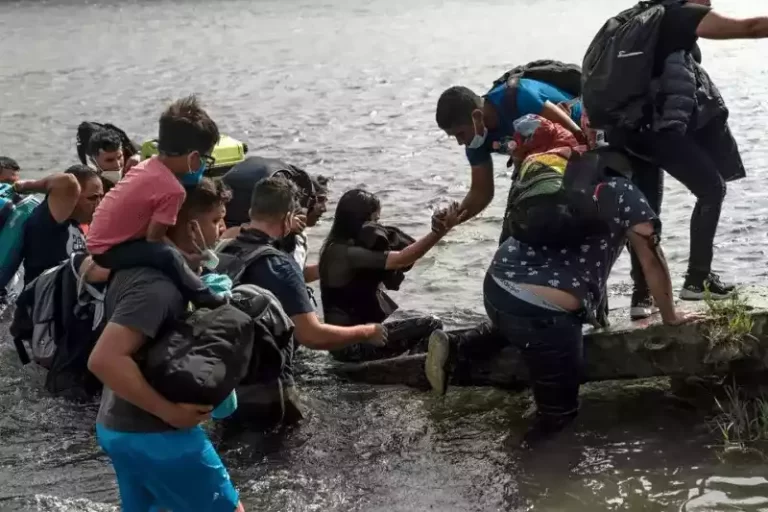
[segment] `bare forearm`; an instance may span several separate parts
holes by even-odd
[[[483,211],[491,202],[492,198],[485,195],[481,194],[476,191],[471,189],[460,204],[461,217],[460,218],[460,223],[463,223],[473,218]]]
[[[438,243],[442,236],[431,232],[404,249],[400,251],[390,253],[387,262],[386,269],[393,269],[406,267],[412,265],[427,253],[432,248]]]
[[[768,17],[757,17],[746,20],[749,28],[748,33],[750,38],[768,38]]]
[[[304,270],[304,278],[306,283],[311,283],[319,280],[320,278],[319,269],[319,265],[316,264],[312,265],[307,265]]]
[[[47,176],[38,180],[22,180],[17,183],[16,188],[18,192],[31,193],[46,193],[58,189],[74,188],[78,186],[76,179],[73,175],[60,173]]]
[[[88,366],[94,374],[105,386],[110,388],[115,394],[133,405],[158,417],[162,417],[162,413],[172,404],[151,387],[144,377],[135,361],[129,356],[112,357],[109,361],[104,361],[99,364]]]
[[[332,350],[367,341],[375,334],[375,326],[372,324],[361,325],[348,327],[322,323],[315,329],[313,335],[307,336],[308,340],[303,340],[299,338],[300,343],[308,348],[315,350]]]
[[[567,129],[578,137],[582,136],[582,131],[578,124],[574,121],[566,111],[551,102],[547,101],[544,105],[540,115],[551,122],[559,124]]]

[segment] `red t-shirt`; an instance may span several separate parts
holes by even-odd
[[[175,224],[178,213],[185,198],[185,189],[172,171],[156,158],[151,158],[132,167],[128,172],[106,195],[96,210],[86,240],[88,251],[92,254],[102,254],[115,245],[132,240],[145,238],[150,222],[156,222],[170,227]]]

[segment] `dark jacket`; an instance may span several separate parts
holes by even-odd
[[[382,289],[382,285],[391,290],[398,290],[405,277],[405,273],[412,267],[395,270],[360,270],[356,272],[355,277],[350,283],[342,287],[325,286],[321,280],[321,294],[326,321],[339,325],[355,325],[367,323],[380,323],[387,319],[398,307],[397,303]],[[383,252],[401,250],[413,243],[414,239],[397,228],[370,222],[364,225],[354,245],[374,251]]]
[[[692,65],[692,61],[684,50],[670,54],[665,61],[663,71],[654,85],[657,89],[657,107],[654,111],[654,117],[652,125],[654,131],[671,131],[683,134],[687,132],[693,116],[696,105],[695,95],[697,86],[695,73]]]

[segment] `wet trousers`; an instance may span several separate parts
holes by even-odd
[[[387,321],[383,324],[387,330],[387,344],[383,347],[376,347],[363,343],[355,344],[339,349],[331,351],[331,355],[337,360],[347,362],[359,362],[390,358],[398,356],[407,352],[418,353],[426,352],[429,337],[435,330],[442,329],[443,325],[439,319],[431,316],[423,316],[419,317],[409,318],[399,320]],[[337,324],[330,320],[329,323]]]
[[[582,378],[583,350],[582,319],[576,314],[542,308],[519,299],[503,290],[487,276],[484,285],[484,302],[490,321],[499,332],[505,344],[519,348],[530,374],[530,382],[537,408],[537,414],[546,417],[570,416],[576,413],[579,405],[578,394]],[[503,347],[488,344],[485,348],[489,351]]]

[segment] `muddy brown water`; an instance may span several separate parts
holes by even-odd
[[[359,184],[381,194],[384,219],[418,235],[426,231],[432,207],[461,196],[469,181],[463,153],[434,124],[434,106],[441,89],[458,82],[480,90],[512,64],[549,56],[578,62],[595,29],[618,7],[614,0],[565,1],[309,0],[121,1],[50,0],[0,2],[0,152],[18,158],[28,178],[75,163],[75,126],[84,119],[114,122],[141,140],[152,136],[158,113],[169,100],[189,92],[199,92],[223,131],[248,142],[253,154],[280,156],[333,177],[332,198]],[[414,390],[343,383],[328,375],[325,354],[303,354],[300,385],[311,412],[304,423],[286,431],[227,440],[220,449],[249,511],[468,511],[517,510],[567,511],[768,510],[768,466],[757,458],[725,456],[701,414],[684,407],[668,393],[664,382],[608,383],[585,388],[583,412],[574,430],[548,449],[531,454],[516,449],[529,399],[486,388],[454,390],[443,401]],[[20,368],[2,325],[0,339],[0,511],[102,511],[118,509],[114,477],[93,436],[96,404],[77,406],[45,396],[39,373]],[[716,265],[729,279],[758,284],[765,281],[767,201],[764,197],[766,151],[766,42],[703,43],[705,63],[730,105],[733,125],[750,177],[730,186],[716,245]],[[482,317],[481,279],[497,240],[508,176],[498,160],[496,200],[481,217],[453,233],[411,272],[397,299],[404,309],[435,313],[451,325],[465,325]],[[691,198],[675,181],[668,180],[663,214],[666,248],[678,287],[685,267]],[[626,305],[628,259],[623,256],[612,279],[612,306]],[[760,14],[759,3],[718,1],[725,12]],[[328,219],[310,234],[315,254],[328,228]]]

